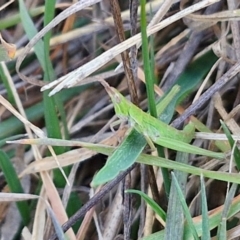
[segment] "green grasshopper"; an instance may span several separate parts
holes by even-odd
[[[100,80],[101,84],[105,87],[105,89],[110,97],[112,102],[114,106],[115,112],[118,117],[123,120],[128,120],[133,127],[140,133],[143,134],[151,148],[154,147],[153,143],[178,151],[190,153],[195,154],[204,155],[212,157],[216,157],[217,153],[194,146],[188,143],[193,139],[195,132],[195,128],[193,123],[189,122],[187,126],[182,130],[178,130],[144,112],[126,99],[123,95],[114,88],[109,86],[107,82]]]

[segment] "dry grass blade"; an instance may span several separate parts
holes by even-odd
[[[25,75],[20,72],[20,67],[24,59],[27,55],[28,53],[41,38],[49,31],[62,21],[71,15],[83,9],[99,2],[101,1],[99,0],[85,0],[87,1],[83,1],[77,2],[65,10],[55,18],[30,41],[23,51],[19,56],[17,60],[16,66],[16,70],[21,78],[26,81],[35,85],[38,85],[43,86],[44,84],[31,78],[26,77]]]
[[[91,158],[93,156],[97,153],[86,149],[75,149],[77,150],[72,150],[64,154],[58,156],[58,160],[61,167],[63,167],[71,165],[75,163],[82,162],[86,160]],[[21,177],[27,174],[31,174],[43,171],[47,171],[50,170],[55,169],[59,166],[56,163],[55,159],[52,157],[47,157],[40,160],[42,161],[37,161],[30,164],[28,166],[20,175],[20,177]]]
[[[24,227],[21,234],[23,239],[26,240],[31,240],[32,238],[32,236],[28,228],[26,227]]]
[[[240,10],[230,10],[228,11],[223,11],[218,13],[207,15],[201,16],[203,15],[193,14],[192,14],[187,17],[195,21],[208,22],[212,22],[227,21],[231,20],[235,21],[239,21],[240,17]]]
[[[0,48],[0,59],[3,61],[5,61],[13,59],[15,55],[16,51],[16,45],[8,43],[3,39],[1,33],[0,34],[0,39],[1,43]]]
[[[128,49],[127,49],[121,53],[121,55],[125,72],[127,78],[128,88],[130,93],[131,99],[131,100],[134,104],[138,106],[138,99],[135,82],[134,81],[134,75],[132,67],[131,69],[131,64],[130,60],[129,53]],[[114,0],[110,2],[112,13],[114,19],[117,36],[119,40],[119,42],[123,42],[125,40],[125,36],[122,18],[121,17],[121,10],[119,6],[118,0]]]
[[[122,187],[121,184],[120,184],[117,191],[112,203],[111,204],[110,208],[106,217],[103,235],[103,239],[110,240],[115,236],[118,231],[120,223],[121,223],[123,210],[123,202],[121,190]]]
[[[30,128],[36,135],[40,137],[44,137],[45,136],[42,130],[37,127],[30,122],[17,111],[15,109],[4,97],[0,96],[0,103],[14,115],[21,121],[26,125],[30,127]]]
[[[228,82],[237,74],[240,72],[240,63],[236,63],[235,65],[230,68],[228,72],[227,72],[213,85],[205,92],[204,93],[196,102],[187,109],[183,115],[182,115],[172,123],[173,126],[177,128],[179,127],[181,123],[185,121],[189,116],[194,115],[195,111],[198,109],[208,100],[218,91]]]
[[[38,201],[37,205],[36,212],[34,220],[33,227],[32,235],[33,239],[43,239],[44,237],[44,227],[46,222],[45,218],[45,214],[46,206],[44,202],[45,201]],[[46,201],[47,199],[46,193],[44,189],[45,188],[42,188],[39,196]]]
[[[0,11],[1,11],[15,1],[16,0],[9,0],[8,2],[4,4],[0,7]]]
[[[49,96],[53,95],[61,90],[60,89],[73,87],[85,78],[103,66],[115,57],[127,49],[131,47],[140,43],[141,41],[141,36],[142,35],[138,34],[128,39],[114,47],[110,49],[98,57],[78,69],[55,81],[47,85],[42,88],[43,91],[52,87],[57,86],[50,92]],[[210,5],[220,0],[206,0],[193,5],[168,18],[164,20],[160,23],[150,27],[147,31],[148,36],[152,35],[165,27],[186,16],[191,13]]]
[[[0,103],[3,105],[11,112],[21,121],[27,126],[39,137],[44,138],[45,136],[44,132],[40,129],[34,125],[30,122],[13,108],[13,106],[5,99],[1,96],[0,97]],[[49,150],[54,158],[65,179],[69,186],[69,183],[65,173],[64,172],[59,163],[56,155],[52,147],[50,146],[48,146]]]
[[[0,193],[0,202],[9,202],[13,201],[13,202],[17,201],[21,201],[31,199],[38,199],[39,197],[38,195],[26,194],[9,193]]]

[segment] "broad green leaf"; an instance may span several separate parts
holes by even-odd
[[[160,116],[160,120],[164,121],[165,122],[170,122],[174,113],[175,109],[175,107],[181,103],[193,90],[197,88],[197,87],[201,82],[201,81],[207,73],[208,73],[212,66],[217,60],[217,57],[211,50],[204,55],[195,60],[193,63],[191,63],[179,77],[175,84],[180,86],[180,90],[177,95],[173,98],[171,102]],[[157,104],[157,112],[161,111],[161,110]],[[171,88],[166,93],[167,95]]]
[[[122,143],[121,146],[121,151],[116,150],[111,156],[108,160],[106,164],[97,174],[93,179],[91,186],[97,186],[101,184],[103,184],[115,178],[119,173],[120,172],[125,170],[133,164],[136,158],[140,155],[142,151],[145,146],[146,141],[143,136],[134,130],[127,137]]]

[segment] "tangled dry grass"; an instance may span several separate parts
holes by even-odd
[[[68,239],[162,239],[164,234],[166,239],[191,239],[184,229],[184,218],[169,218],[179,215],[166,208],[179,205],[179,195],[173,195],[169,200],[164,191],[162,174],[159,168],[147,169],[142,165],[136,167],[125,181],[120,182],[120,178],[110,186],[92,188],[91,183],[94,176],[105,164],[110,147],[117,147],[127,134],[129,126],[121,123],[119,128],[112,132],[111,124],[117,119],[113,111],[113,106],[98,80],[103,78],[127,96],[128,91],[134,101],[132,86],[129,82],[129,76],[133,78],[140,108],[146,109],[146,95],[144,89],[145,75],[143,69],[141,43],[140,10],[137,15],[134,10],[136,6],[140,9],[138,1],[109,1],[105,0],[59,1],[55,4],[51,1],[13,1],[1,6],[0,17],[1,42],[0,85],[0,106],[1,120],[0,124],[1,162],[9,161],[18,175],[23,189],[22,193],[14,192],[9,182],[15,178],[3,171],[0,176],[1,196],[0,200],[1,239],[54,239],[54,233],[58,233],[58,238],[65,239],[59,226],[64,225]],[[146,3],[148,25],[146,33],[154,38],[154,70],[157,80],[154,92],[161,96],[184,74],[189,66],[207,70],[200,79],[197,89],[191,89],[181,106],[179,106],[172,126],[179,127],[187,118],[198,121],[198,131],[205,132],[206,128],[212,131],[212,136],[197,134],[194,144],[213,150],[217,147],[225,152],[232,150],[227,142],[210,142],[202,139],[214,139],[214,133],[223,132],[219,120],[223,120],[237,139],[239,135],[239,112],[240,92],[239,88],[240,50],[239,1],[235,0],[170,1],[153,0]],[[233,183],[230,189],[228,182],[206,179],[205,184],[208,207],[211,236],[219,237],[220,228],[218,224],[226,224],[230,230],[225,229],[223,239],[233,239],[239,237],[239,192]],[[184,196],[199,236],[203,234],[203,227],[197,224],[203,221],[199,177],[184,174]],[[203,169],[223,172],[236,171],[237,167],[228,158],[221,160],[192,156],[186,163]],[[129,199],[129,194],[123,193],[126,188],[140,189],[155,200],[167,213],[169,219],[165,221],[155,214],[151,205],[145,206],[144,201],[134,195]],[[81,209],[81,216],[73,227],[69,218]],[[5,142],[23,138],[32,140],[27,145]],[[196,67],[193,63],[210,52],[209,59],[202,60],[207,63]],[[95,143],[106,148],[106,154],[93,147]],[[174,159],[175,153],[165,152],[167,158]],[[24,221],[18,207],[26,209]],[[28,208],[14,203],[23,200]],[[126,40],[121,38],[121,29],[124,29]],[[124,67],[132,63],[129,74]],[[33,25],[30,24],[26,9],[30,15]],[[131,60],[126,51],[131,48]],[[122,21],[116,22],[116,17],[120,18],[120,9]],[[152,186],[157,188],[156,197]],[[67,140],[58,143],[57,139]],[[160,232],[166,227],[165,233]],[[140,49],[136,55],[136,48]],[[231,194],[226,193],[229,188]],[[54,8],[50,9],[52,3]]]

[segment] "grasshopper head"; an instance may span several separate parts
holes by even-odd
[[[115,111],[116,115],[120,118],[126,119],[128,116],[128,109],[129,111],[128,101],[125,97],[114,88],[111,87],[111,93],[108,92],[109,95],[111,99],[114,106]]]
[[[114,88],[109,86],[106,82],[101,81],[101,82],[105,88],[105,89],[110,97],[112,102],[114,106],[115,112],[118,117],[122,119],[124,119],[128,118],[129,103],[127,99],[125,99],[123,95]]]

